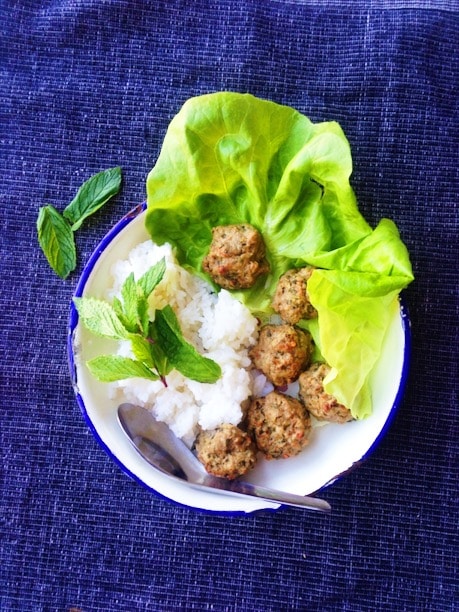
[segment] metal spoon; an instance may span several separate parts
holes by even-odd
[[[187,482],[191,487],[199,489],[212,489],[219,493],[251,496],[267,501],[324,512],[330,512],[331,506],[324,500],[309,496],[296,495],[267,488],[238,480],[229,480],[213,476],[206,472],[205,468],[183,441],[176,437],[169,427],[164,423],[157,421],[147,409],[127,403],[123,403],[118,408],[118,418],[120,423],[136,450],[154,467],[170,478]]]

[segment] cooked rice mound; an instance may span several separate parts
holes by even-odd
[[[201,383],[187,379],[175,369],[167,375],[167,388],[160,382],[137,378],[110,383],[112,396],[121,401],[130,402],[151,409],[157,419],[167,423],[178,437],[191,446],[199,430],[212,430],[225,423],[237,425],[243,418],[241,405],[266,381],[263,376],[249,371],[251,363],[248,352],[258,339],[257,321],[246,307],[224,290],[217,294],[206,281],[190,273],[178,264],[170,245],[156,246],[149,240],[133,248],[126,259],[118,261],[112,268],[113,284],[106,297],[110,300],[119,295],[121,287],[126,277],[132,272],[137,280],[151,267],[165,256],[166,270],[164,277],[150,297],[150,315],[153,319],[155,309],[160,309],[168,304],[173,308],[181,326],[184,337],[202,354],[218,363],[222,369],[222,377],[214,384]],[[128,342],[121,344],[118,354],[132,356],[130,346]]]

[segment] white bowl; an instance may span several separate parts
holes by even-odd
[[[259,460],[255,468],[245,479],[254,483],[302,495],[314,494],[329,485],[366,459],[379,443],[393,419],[401,400],[407,377],[410,354],[410,325],[407,310],[401,299],[400,307],[393,318],[385,340],[381,357],[372,376],[373,412],[367,419],[343,424],[329,424],[315,428],[309,445],[297,457],[274,461]],[[278,504],[261,501],[254,498],[245,498],[198,491],[188,486],[186,482],[173,482],[155,470],[137,454],[117,421],[117,403],[110,399],[105,384],[99,382],[90,375],[85,365],[87,360],[102,353],[106,341],[95,337],[79,324],[76,310],[72,303],[70,312],[68,347],[71,376],[77,400],[87,424],[100,444],[125,472],[152,491],[177,503],[203,510],[218,512],[246,513],[258,510],[279,508]],[[150,238],[144,226],[145,208],[145,203],[132,211],[117,223],[101,242],[86,265],[74,295],[101,297],[110,284],[110,268],[117,260],[125,258],[133,247]]]

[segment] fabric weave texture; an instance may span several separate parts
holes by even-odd
[[[456,1],[321,2],[261,0],[133,1],[119,0],[4,0],[0,5],[1,255],[0,332],[1,372],[0,611],[258,611],[290,610],[355,612],[368,610],[447,611],[457,609],[458,282],[458,85],[459,7]],[[145,180],[158,155],[168,123],[188,97],[219,90],[246,92],[294,107],[314,121],[338,120],[351,143],[354,167],[352,181],[362,213],[374,227],[383,216],[394,219],[409,250],[416,279],[405,292],[412,325],[412,360],[409,380],[400,410],[381,444],[365,463],[322,493],[334,508],[329,517],[292,509],[230,517],[190,510],[159,498],[128,478],[97,444],[76,406],[67,368],[66,339],[70,300],[83,266],[102,237],[127,212],[145,199]],[[117,164],[124,168],[121,193],[77,233],[78,269],[64,282],[52,274],[38,246],[35,226],[39,207],[49,203],[62,211],[86,177]]]

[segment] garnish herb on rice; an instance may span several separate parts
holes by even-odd
[[[354,418],[364,418],[372,412],[370,385],[371,373],[380,355],[386,332],[398,306],[397,295],[414,279],[408,253],[393,222],[384,218],[373,230],[358,210],[357,201],[349,180],[352,170],[351,146],[337,122],[314,123],[294,109],[246,94],[221,92],[189,99],[170,123],[158,159],[147,180],[148,208],[146,226],[155,244],[173,243],[180,264],[209,280],[201,267],[212,240],[212,228],[221,225],[249,223],[262,234],[271,273],[266,277],[260,277],[253,287],[232,293],[261,318],[270,316],[272,300],[279,277],[289,269],[310,265],[316,268],[308,282],[309,299],[318,313],[318,321],[301,325],[309,326],[320,351],[332,370],[325,380],[325,390],[350,409]]]
[[[166,387],[166,375],[174,368],[190,379],[200,382],[213,383],[221,377],[221,368],[216,362],[203,356],[190,344],[184,338],[178,321],[172,308],[167,305],[163,308],[155,310],[154,321],[149,320],[148,298],[164,276],[166,262],[162,259],[148,270],[137,282],[131,272],[122,285],[120,298],[114,298],[111,304],[103,300],[89,297],[74,298],[74,303],[81,321],[88,330],[98,336],[115,340],[129,340],[134,359],[117,355],[102,355],[88,361],[87,366],[92,375],[102,382],[111,382],[133,377],[145,378],[153,381],[161,380]]]
[[[82,184],[74,198],[66,207],[61,215],[51,204],[40,208],[37,220],[37,227],[38,241],[49,264],[59,277],[64,279],[75,269],[77,260],[74,234],[81,226],[84,220],[101,208],[108,200],[118,193],[121,185],[121,167],[115,167],[100,172],[92,176]]]

